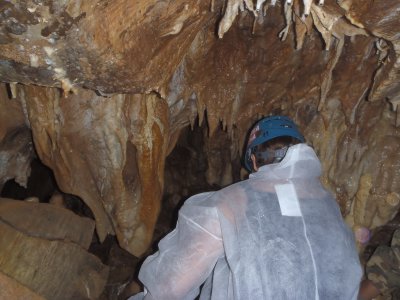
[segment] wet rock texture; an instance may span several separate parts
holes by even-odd
[[[1,291],[4,298],[9,292],[12,299],[65,299],[97,299],[104,287],[108,276],[108,267],[102,264],[99,259],[86,251],[91,243],[94,226],[94,222],[87,218],[82,218],[64,208],[52,205],[0,198],[0,261],[1,277],[5,277],[5,281],[0,280],[5,286],[6,295]],[[18,287],[18,282],[23,287]],[[37,295],[30,291],[34,291]]]
[[[25,299],[40,300],[44,300],[44,298],[38,295],[22,285],[19,282],[0,272],[0,287],[2,292],[2,296],[6,299],[10,299],[21,300]]]
[[[25,159],[33,155],[27,138],[23,146],[11,146],[7,139],[12,132],[30,130],[37,157],[53,170],[58,184],[63,192],[79,196],[92,210],[96,220],[96,230],[102,241],[108,233],[116,234],[121,246],[138,257],[149,247],[163,194],[165,159],[175,146],[180,134],[196,123],[207,124],[207,134],[203,145],[207,161],[205,176],[209,186],[224,186],[239,177],[238,163],[247,130],[260,116],[271,114],[285,114],[294,118],[304,132],[309,143],[315,147],[323,163],[324,170],[323,181],[336,195],[343,214],[354,229],[364,228],[373,229],[388,222],[398,210],[400,199],[399,149],[400,145],[398,106],[400,99],[400,1],[349,0],[333,1],[326,0],[324,6],[310,5],[310,15],[305,19],[303,2],[295,0],[291,6],[279,1],[274,6],[262,1],[260,11],[251,12],[246,4],[240,12],[241,1],[127,1],[29,1],[8,1],[0,6],[0,46],[1,114],[0,125],[1,150],[5,153],[23,153]],[[30,170],[22,166],[16,174],[2,175],[1,179],[16,178],[23,183]],[[174,194],[181,183],[168,189]]]

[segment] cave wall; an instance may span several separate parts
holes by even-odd
[[[30,129],[37,154],[42,161],[53,170],[61,191],[80,196],[94,213],[98,235],[103,240],[107,233],[115,233],[122,247],[136,255],[142,254],[149,245],[159,211],[163,189],[165,159],[175,145],[183,128],[207,122],[208,136],[204,144],[208,162],[206,178],[210,185],[227,185],[234,179],[237,171],[230,161],[240,156],[248,128],[261,116],[280,113],[291,116],[305,133],[306,139],[317,151],[324,168],[323,183],[336,195],[344,216],[355,229],[362,227],[372,229],[387,222],[399,208],[399,134],[397,112],[400,90],[399,60],[400,4],[395,1],[325,1],[323,8],[313,4],[309,18],[302,19],[303,7],[301,1],[295,1],[292,7],[279,3],[256,15],[247,9],[228,19],[227,15],[239,1],[135,1],[84,1],[8,1],[1,9],[0,59],[1,111],[6,117],[1,119],[0,133],[2,138],[14,128],[23,126]],[[17,176],[29,176],[29,169],[22,169]]]
[[[19,184],[26,187],[30,170],[30,161],[35,157],[32,142],[32,138],[27,119],[25,117],[21,103],[17,101],[13,101],[9,99],[9,91],[4,84],[1,84],[0,91],[0,191],[8,180],[13,179]]]
[[[97,232],[102,241],[108,233],[116,233],[122,246],[136,253],[148,245],[151,235],[146,234],[154,225],[159,208],[159,201],[163,188],[163,175],[164,161],[157,158],[165,156],[168,144],[168,111],[165,101],[155,94],[145,95],[117,95],[110,98],[101,97],[88,90],[83,90],[77,95],[70,95],[67,100],[55,88],[40,88],[32,86],[19,86],[17,98],[26,105],[36,150],[43,163],[52,168],[59,187],[64,192],[76,195],[83,199],[95,215]]]

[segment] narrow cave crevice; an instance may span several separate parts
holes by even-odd
[[[31,161],[31,173],[28,179],[27,183],[26,188],[20,185],[13,179],[8,180],[5,184],[1,192],[1,197],[23,200],[30,197],[37,197],[40,202],[44,203],[48,203],[51,197],[56,190],[58,190],[57,184],[53,173],[51,169],[42,164],[39,159],[36,158]]]
[[[240,180],[241,161],[238,152],[231,161],[230,146],[231,142],[228,133],[224,131],[221,123],[212,137],[209,136],[207,122],[199,124],[198,119],[192,129],[189,125],[183,129],[173,150],[166,158],[165,169],[165,181],[161,212],[160,213],[153,237],[153,243],[151,248],[153,251],[157,250],[157,244],[159,240],[175,227],[178,216],[178,211],[186,200],[193,195],[204,192],[215,191]],[[217,177],[221,180],[210,180],[207,174],[216,172],[214,170],[222,170],[229,164],[227,169],[229,182],[225,182],[221,179],[225,174],[219,171]],[[225,156],[228,160],[222,160],[221,156]]]

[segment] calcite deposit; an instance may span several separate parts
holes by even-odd
[[[0,184],[12,178],[24,185],[30,171],[28,161],[36,156],[53,171],[58,185],[63,192],[79,196],[93,211],[100,241],[108,234],[116,234],[121,246],[138,257],[148,249],[160,209],[164,186],[165,159],[174,148],[182,132],[201,123],[208,129],[203,146],[207,157],[206,179],[210,186],[225,186],[239,177],[239,160],[248,128],[260,117],[271,114],[284,114],[294,118],[322,160],[324,171],[323,182],[336,196],[344,216],[355,230],[361,227],[371,230],[388,222],[398,210],[400,198],[399,170],[400,124],[400,2],[379,0],[273,1],[231,0],[193,1],[185,0],[173,1],[137,0],[93,1],[11,0],[0,3],[0,115],[0,160],[11,157],[0,166]],[[179,191],[180,182],[168,180],[174,192]],[[20,159],[10,167],[12,158],[17,152]]]

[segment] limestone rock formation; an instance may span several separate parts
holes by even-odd
[[[0,289],[2,292],[2,297],[5,299],[9,299],[22,300],[26,299],[37,300],[44,300],[44,298],[38,295],[22,285],[15,280],[0,272]]]
[[[15,293],[15,297],[22,297],[9,285],[19,286],[18,285],[26,286],[20,290],[33,299],[40,299],[40,297],[30,293],[28,289],[47,299],[97,299],[106,284],[108,269],[98,258],[86,252],[92,240],[94,225],[92,220],[78,216],[64,208],[52,205],[0,198],[0,262],[1,276],[6,277],[11,294]],[[2,297],[6,295],[2,291]]]
[[[400,61],[400,3],[396,1],[348,0],[304,1],[187,1],[162,1],[140,0],[92,1],[12,0],[4,3],[0,9],[0,50],[1,112],[7,111],[8,118],[1,118],[0,138],[4,141],[7,134],[22,126],[31,130],[35,150],[39,158],[53,170],[61,191],[79,196],[92,210],[96,220],[96,230],[102,240],[109,233],[115,233],[122,247],[139,256],[148,248],[159,211],[164,184],[164,161],[174,147],[182,131],[197,124],[207,124],[208,139],[204,146],[209,155],[206,177],[210,184],[225,185],[238,176],[237,167],[247,130],[260,116],[271,114],[287,114],[295,119],[321,157],[324,168],[323,182],[336,194],[343,213],[352,225],[371,229],[388,221],[398,208],[398,152],[400,120],[397,116],[400,93],[399,67]],[[30,171],[23,167],[13,178],[26,178]],[[2,145],[0,151],[13,147]],[[237,160],[232,165],[227,158]]]

